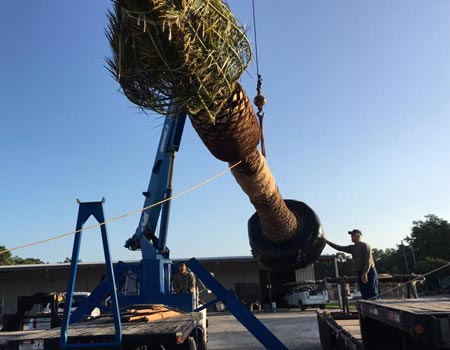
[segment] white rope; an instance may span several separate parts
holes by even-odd
[[[367,300],[372,300],[377,299],[381,296],[391,292],[402,287],[403,287],[412,282],[417,281],[422,279],[422,277],[425,277],[431,274],[449,266],[450,266],[450,262],[449,262],[439,267],[424,274],[416,276],[416,277],[406,282],[388,290],[382,293],[377,294],[376,296],[372,297],[369,299]]]
[[[150,205],[146,207],[134,210],[122,215],[118,216],[106,221],[82,228],[83,229],[68,232],[45,239],[22,245],[11,248],[0,250],[0,254],[13,251],[18,250],[45,243],[55,240],[70,236],[83,231],[87,231],[107,224],[121,220],[127,217],[157,206],[186,194],[195,190],[209,183],[223,175],[241,163],[243,161],[239,161],[230,167],[207,179],[202,182],[187,189],[170,197]]]

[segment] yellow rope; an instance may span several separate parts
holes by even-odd
[[[127,217],[151,208],[157,206],[186,194],[195,190],[209,183],[223,175],[241,163],[243,161],[239,161],[226,169],[196,185],[193,186],[171,197],[167,198],[143,208],[134,210],[122,215],[118,216],[106,221],[82,228],[83,229],[68,232],[45,239],[7,249],[0,250],[0,254],[17,250],[41,244],[55,240],[60,239],[67,236],[73,235],[80,232],[90,230],[97,227],[121,220]]]

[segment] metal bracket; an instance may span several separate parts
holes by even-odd
[[[71,315],[71,307],[74,293],[80,248],[83,226],[92,215],[100,224],[101,233],[108,279],[109,283],[109,291],[111,298],[115,330],[115,337],[113,342],[95,344],[95,347],[105,347],[121,349],[122,332],[115,280],[113,270],[108,241],[103,209],[104,197],[101,201],[95,202],[81,202],[78,198],[79,210],[77,220],[71,263],[69,281],[67,290],[62,324],[60,334],[60,346],[61,350],[83,347],[93,347],[93,344],[72,344],[68,343],[68,331]]]

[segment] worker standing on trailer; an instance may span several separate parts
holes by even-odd
[[[358,274],[358,285],[363,299],[368,299],[375,298],[378,294],[378,279],[371,248],[369,244],[362,242],[362,232],[358,228],[348,232],[351,236],[351,240],[355,244],[346,246],[340,246],[327,240],[326,243],[336,250],[351,254],[354,262],[355,269]]]
[[[178,294],[183,293],[188,293],[195,294],[196,288],[196,280],[194,274],[190,271],[188,271],[187,267],[185,262],[180,262],[178,265],[178,272],[173,278],[173,287],[174,291]]]

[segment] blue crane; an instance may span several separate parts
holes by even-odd
[[[132,237],[126,241],[125,247],[132,250],[140,250],[142,254],[142,261],[131,263],[120,262],[113,264],[110,256],[106,230],[106,225],[101,225],[101,229],[107,272],[107,277],[93,291],[77,309],[71,313],[70,307],[74,291],[83,225],[91,215],[100,223],[104,222],[103,206],[104,200],[97,202],[79,202],[79,210],[71,263],[70,275],[60,336],[60,349],[67,349],[71,347],[68,341],[68,330],[71,324],[81,321],[97,307],[104,312],[110,312],[114,316],[115,340],[103,345],[121,349],[122,337],[120,315],[120,309],[132,305],[162,304],[177,309],[189,312],[199,312],[216,302],[223,301],[229,310],[267,349],[280,350],[287,348],[236,298],[233,290],[227,290],[203,268],[196,259],[187,260],[187,265],[217,298],[204,305],[197,307],[193,294],[176,294],[172,292],[170,283],[172,266],[167,240],[170,209],[170,198],[172,194],[172,179],[175,155],[179,149],[186,118],[186,113],[179,116],[165,119],[147,191],[143,193],[145,199],[138,227]],[[137,287],[137,295],[118,295],[117,291],[123,284],[128,274],[133,274]],[[204,334],[207,330],[199,329],[200,333]],[[159,230],[157,233],[157,224],[160,219]],[[106,307],[104,298],[109,299]],[[206,349],[206,344],[201,345]]]

